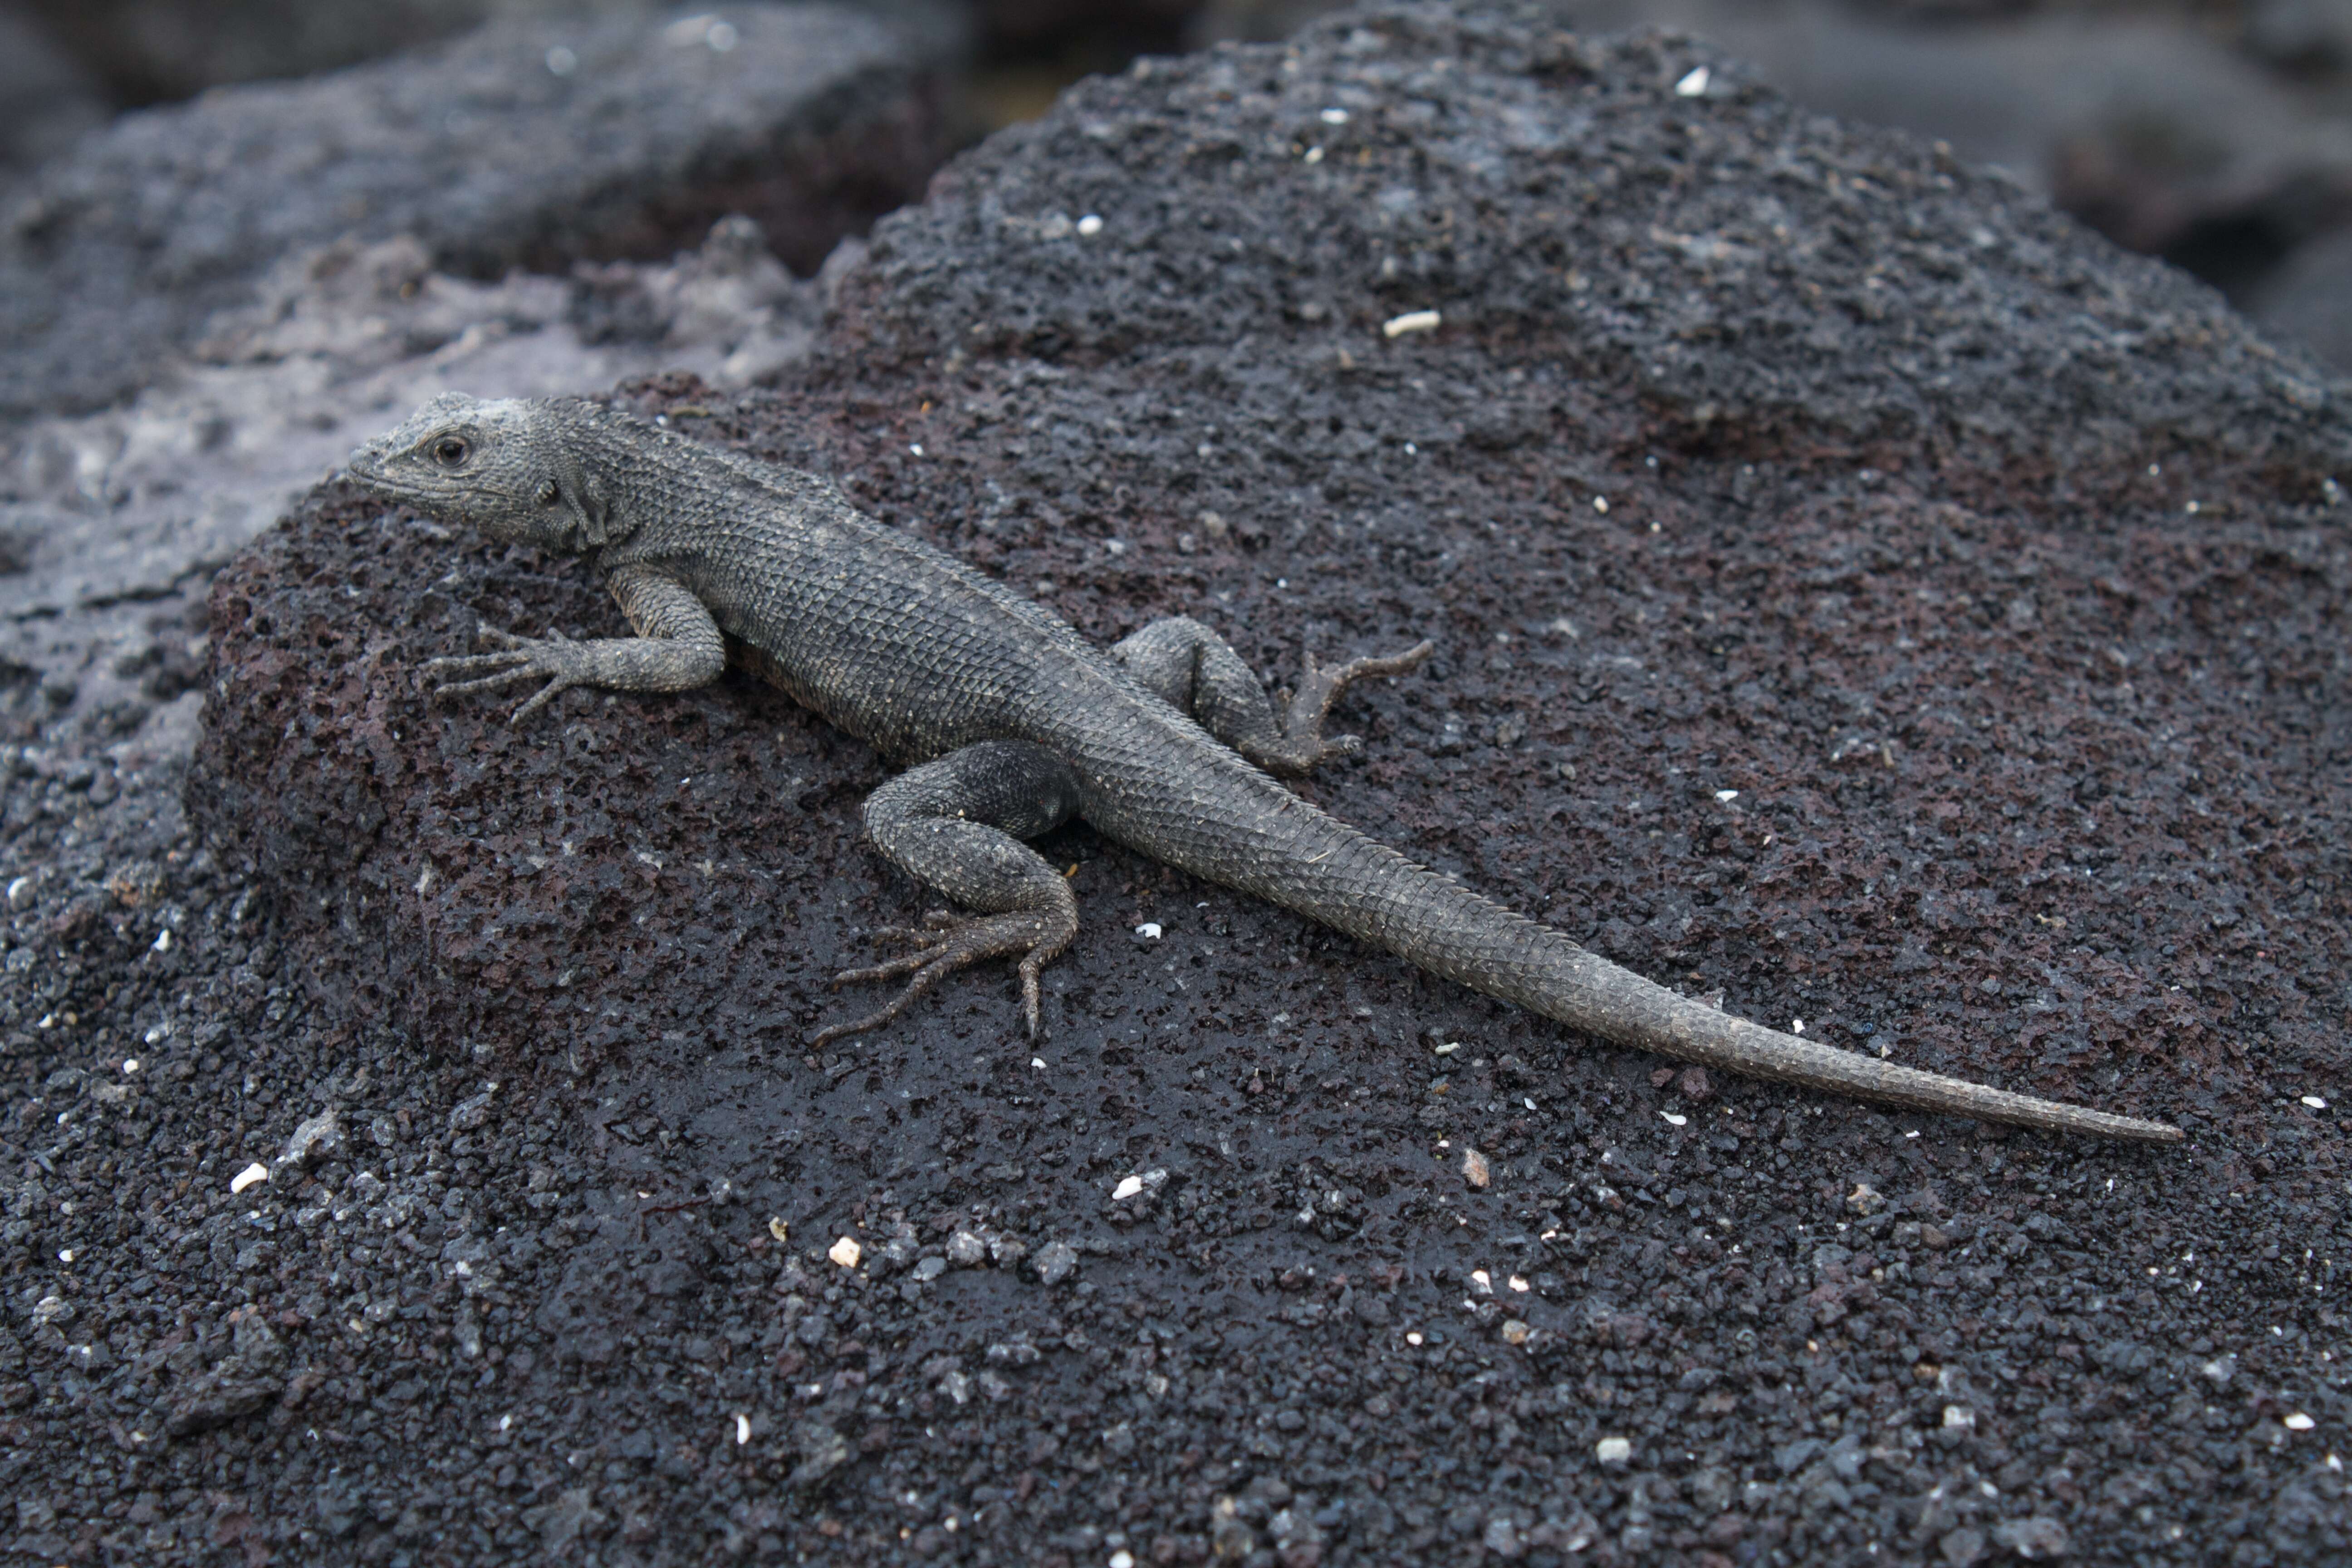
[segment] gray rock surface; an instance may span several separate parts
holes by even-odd
[[[495,20],[534,18],[578,20],[646,13],[662,8],[656,0],[13,0],[88,64],[122,101],[140,103],[185,98],[223,84],[311,75],[428,44]]]
[[[2249,315],[2273,341],[2342,373],[2352,374],[2352,228],[2324,236],[2301,247],[2250,293],[2245,307]]]
[[[414,671],[489,624],[603,636],[621,620],[579,566],[446,534],[326,486],[218,580],[197,810],[216,847],[163,879],[185,940],[147,959],[159,915],[46,873],[5,1060],[47,1172],[26,1176],[20,1312],[56,1294],[78,1315],[26,1352],[38,1458],[9,1476],[56,1538],[168,1558],[184,1539],[124,1517],[121,1440],[219,1362],[165,1338],[248,1292],[286,1346],[279,1402],[144,1453],[139,1483],[192,1500],[241,1461],[257,1546],[335,1563],[408,1553],[748,1561],[1242,1562],[1931,1563],[2045,1546],[2089,1563],[2345,1557],[2343,1309],[2327,1263],[2344,1203],[2347,923],[2346,403],[2196,285],[1922,143],[1798,110],[1704,46],[1565,38],[1544,15],[1423,8],[1339,18],[1287,47],[1222,52],[1099,79],[955,164],[843,275],[816,353],[740,395],[666,379],[625,394],[684,432],[836,476],[864,507],[1020,586],[1104,641],[1168,613],[1202,616],[1265,671],[1433,634],[1444,664],[1355,702],[1367,753],[1314,785],[1332,809],[1643,969],[1822,1037],[2019,1085],[2093,1087],[2191,1121],[2193,1143],[2158,1159],[1836,1105],[1600,1049],[1073,831],[1052,837],[1087,924],[1051,972],[1044,1048],[1009,1029],[1009,977],[971,974],[886,1035],[818,1054],[806,1031],[848,1004],[826,980],[923,906],[857,839],[874,756],[748,679],[654,700],[574,693],[520,732],[495,704],[426,701]],[[229,1201],[225,1179],[332,1105],[357,1147]],[[73,862],[74,780],[23,784],[26,861]],[[924,1271],[960,1226],[990,1237],[988,1266]],[[133,1094],[109,1061],[169,1020]]]
[[[786,262],[810,271],[839,238],[911,195],[942,153],[943,127],[930,72],[954,52],[956,30],[937,13],[923,26],[824,5],[740,5],[657,19],[502,23],[446,45],[311,80],[226,89],[193,103],[130,114],[42,168],[18,195],[0,238],[0,415],[87,411],[139,391],[201,336],[213,312],[250,302],[265,276],[291,255],[341,240],[415,237],[437,268],[488,279],[513,267],[561,268],[578,257],[664,257],[730,211],[750,216]]]
[[[93,79],[29,19],[15,11],[0,8],[0,180],[10,179],[65,149],[72,141],[105,121],[110,108]]]
[[[122,768],[184,761],[194,741],[191,663],[202,654],[200,604],[211,574],[341,461],[351,447],[438,390],[459,385],[489,396],[552,395],[671,369],[736,389],[805,354],[822,310],[823,283],[793,279],[768,251],[749,219],[730,217],[699,248],[662,265],[620,262],[585,268],[572,279],[519,272],[491,283],[436,272],[416,238],[341,243],[293,256],[265,276],[248,304],[215,315],[185,366],[126,404],[95,413],[26,420],[0,432],[0,668],[20,672],[0,704],[52,749],[96,749]]]

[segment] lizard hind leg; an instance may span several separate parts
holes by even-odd
[[[979,913],[965,916],[939,910],[925,917],[923,931],[876,933],[915,940],[916,951],[836,976],[835,985],[902,978],[908,983],[891,1001],[862,1019],[823,1028],[811,1042],[821,1044],[880,1028],[953,972],[983,960],[1018,955],[1024,1021],[1033,1039],[1041,1030],[1040,972],[1073,941],[1077,928],[1076,902],[1066,879],[1023,839],[1045,833],[1075,815],[1078,798],[1076,776],[1055,752],[1029,742],[976,742],[894,778],[869,795],[863,813],[869,834],[884,857],[925,884]]]
[[[1409,671],[1429,658],[1434,645],[1425,641],[1395,656],[1360,658],[1326,669],[1308,653],[1298,689],[1270,700],[1243,658],[1214,631],[1190,617],[1177,616],[1150,622],[1108,650],[1141,685],[1194,719],[1218,739],[1265,771],[1283,776],[1301,776],[1324,761],[1359,750],[1361,742],[1350,734],[1327,738],[1322,731],[1333,702],[1356,680]]]

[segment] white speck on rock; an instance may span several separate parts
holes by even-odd
[[[1112,1195],[1115,1201],[1122,1201],[1139,1194],[1144,1189],[1144,1183],[1139,1175],[1130,1174],[1119,1182],[1113,1191]]]
[[[258,1162],[250,1163],[237,1173],[230,1182],[230,1191],[234,1194],[240,1194],[255,1184],[268,1182],[269,1174],[268,1167]]]
[[[845,1268],[856,1268],[862,1258],[862,1247],[855,1238],[844,1235],[828,1250],[827,1256],[835,1263]]]
[[[2297,1412],[2284,1416],[2282,1420],[2282,1426],[2291,1431],[2301,1432],[2313,1430],[2315,1426],[2315,1418],[2305,1413]]]
[[[1423,310],[1403,313],[1384,321],[1381,329],[1384,336],[1392,340],[1406,334],[1433,331],[1440,326],[1442,320],[1441,313],[1434,310]]]
[[[1103,231],[1104,220],[1097,215],[1088,214],[1081,216],[1076,223],[1076,233],[1083,237],[1092,237]]]
[[[1595,1446],[1595,1458],[1601,1463],[1606,1465],[1622,1465],[1629,1462],[1632,1456],[1632,1444],[1628,1438],[1622,1436],[1610,1436],[1600,1439]]]
[[[2301,1103],[2307,1108],[2315,1110],[2324,1110],[2327,1108],[2327,1102],[2323,1097],[2316,1095],[2305,1095],[2301,1098]]]
[[[1328,108],[1321,111],[1320,118],[1324,123],[1335,126],[1346,124],[1350,117],[1346,110],[1336,108]]]
[[[1138,937],[1147,940],[1159,940],[1163,934],[1163,928],[1158,922],[1143,922],[1135,927],[1135,933]]]
[[[1684,98],[1698,98],[1706,95],[1711,83],[1711,71],[1707,66],[1701,65],[1689,71],[1675,83],[1674,89],[1676,96]]]
[[[1680,1114],[1668,1112],[1661,1112],[1662,1119],[1670,1125],[1677,1127],[1687,1125],[1687,1118]]]
[[[1715,798],[1721,804],[1728,804],[1738,798],[1740,792],[1734,789],[1723,789],[1715,792]]]
[[[748,1445],[751,1433],[751,1423],[747,1415],[739,1413],[735,1416],[735,1442],[739,1447]]]

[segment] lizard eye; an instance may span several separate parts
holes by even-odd
[[[446,468],[455,468],[464,464],[471,451],[470,445],[463,438],[454,436],[444,436],[434,442],[430,449],[431,455],[436,463]]]

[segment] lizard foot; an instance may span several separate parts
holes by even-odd
[[[558,631],[544,639],[524,638],[500,629],[483,627],[478,636],[498,650],[479,655],[436,658],[420,668],[435,696],[446,698],[497,689],[536,679],[546,683],[509,716],[509,724],[517,724],[572,686],[583,683],[579,663],[580,649]]]
[[[1406,673],[1427,660],[1433,652],[1434,643],[1426,640],[1397,655],[1358,658],[1330,669],[1319,667],[1311,652],[1306,654],[1302,681],[1297,692],[1278,695],[1276,706],[1285,711],[1285,739],[1293,754],[1286,760],[1301,772],[1330,758],[1361,750],[1361,738],[1351,734],[1325,738],[1321,732],[1332,703],[1352,684],[1364,679]]]
[[[1075,911],[1055,909],[966,917],[938,910],[924,917],[924,931],[887,928],[875,933],[877,940],[914,940],[924,943],[916,951],[875,965],[837,974],[833,984],[836,986],[911,976],[898,994],[879,1009],[854,1022],[826,1026],[810,1038],[813,1047],[877,1029],[898,1017],[908,1006],[957,970],[988,959],[1018,954],[1024,1020],[1032,1040],[1041,1034],[1040,972],[1076,935]]]

